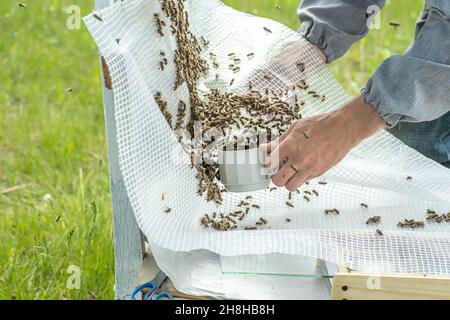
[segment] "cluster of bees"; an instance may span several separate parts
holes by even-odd
[[[160,110],[164,116],[170,127],[172,128],[172,114],[168,111],[167,106],[167,102],[163,99],[162,94],[160,91],[157,91],[154,96],[154,98]]]
[[[164,70],[166,65],[168,64],[168,60],[167,60],[165,52],[161,50],[160,53],[160,57],[161,55],[162,59],[159,64],[161,72],[162,71]]]
[[[328,215],[332,214],[335,215],[339,215],[340,213],[340,211],[338,209],[334,208],[332,209],[325,209],[325,214]]]
[[[304,190],[303,193],[303,200],[307,202],[310,202],[312,196],[318,197],[319,196],[319,192],[317,190],[313,189],[311,190]],[[294,192],[290,192],[289,191],[287,201],[285,202],[286,206],[290,208],[294,208],[293,199]],[[302,193],[298,188],[295,192],[297,194],[302,194]],[[276,188],[272,188],[268,191],[273,192],[271,191],[278,189]],[[326,210],[328,215],[329,212],[330,210]],[[306,182],[307,185],[309,185],[309,182]],[[332,210],[336,210],[337,212],[337,208]]]
[[[422,228],[426,225],[425,224],[423,221],[417,221],[414,219],[404,219],[404,220],[399,222],[397,225],[398,227],[403,228],[412,228],[410,229]]]
[[[435,210],[429,209],[427,211],[427,216],[426,220],[430,222],[442,223],[443,222],[450,222],[450,212],[446,214],[438,214]]]
[[[247,196],[245,199],[240,202],[237,206],[238,210],[225,215],[222,213],[218,214],[214,212],[211,216],[206,214],[201,218],[200,223],[204,228],[209,228],[213,229],[217,231],[229,231],[238,229],[245,230],[256,230],[260,227],[264,226],[268,224],[268,222],[265,218],[261,217],[259,219],[255,224],[250,226],[246,225],[239,227],[239,224],[249,215],[250,211],[256,209],[260,209],[260,205],[253,204],[250,202],[252,198],[251,196]]]
[[[240,71],[240,67],[241,59],[237,57],[235,53],[231,53],[227,55],[230,61],[229,68],[233,73],[237,73]]]
[[[162,38],[164,35],[163,29],[166,25],[166,24],[162,19],[161,21],[160,14],[158,13],[154,13],[154,18],[156,23],[157,29],[157,31]]]

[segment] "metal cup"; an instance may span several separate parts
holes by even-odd
[[[263,165],[267,153],[257,148],[253,148],[251,149],[226,151],[228,150],[218,151],[218,157],[220,178],[227,191],[232,192],[250,192],[264,189],[270,185],[271,175]]]

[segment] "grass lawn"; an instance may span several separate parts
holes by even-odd
[[[96,47],[83,25],[80,30],[69,30],[66,26],[67,15],[64,10],[68,5],[79,4],[83,15],[91,11],[93,0],[63,0],[29,1],[27,8],[21,8],[15,0],[0,1],[0,299],[113,299],[114,269],[111,211],[103,113]],[[336,76],[352,94],[356,94],[381,61],[392,54],[400,54],[407,48],[414,32],[414,22],[424,1],[396,0],[388,4],[382,14],[381,29],[372,31],[368,37],[353,47],[349,53],[332,67]],[[299,0],[225,0],[227,4],[245,11],[280,21],[295,29],[299,26],[295,12]],[[79,290],[66,288],[73,266],[81,270],[81,286]],[[387,23],[392,20],[400,21],[401,27],[396,30]],[[5,193],[1,191],[19,185],[17,190]]]

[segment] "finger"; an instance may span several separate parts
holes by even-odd
[[[271,171],[275,170],[280,167],[280,163],[282,162],[289,157],[290,152],[291,148],[290,143],[287,139],[284,142],[279,145],[269,154],[265,160],[265,167]]]
[[[279,145],[280,141],[279,139],[276,139],[270,142],[265,144],[261,144],[259,148],[260,148],[261,151],[266,153],[269,154]]]
[[[291,125],[288,130],[283,133],[280,137],[268,143],[260,145],[260,149],[263,151],[270,153],[280,144],[288,137],[294,127],[295,123]]]
[[[293,176],[296,174],[295,170],[290,166],[286,164],[281,168],[279,172],[272,177],[272,181],[276,186],[281,187],[286,185],[286,184],[291,178]]]
[[[309,170],[304,170],[306,171],[300,171],[298,172],[287,181],[285,185],[287,190],[291,192],[292,192],[296,191],[299,187],[311,178],[311,174]]]

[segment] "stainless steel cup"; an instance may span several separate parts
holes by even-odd
[[[218,151],[218,157],[220,178],[227,191],[232,192],[250,192],[264,189],[270,185],[271,176],[267,169],[262,165],[267,154],[257,148],[244,150],[222,151]]]

